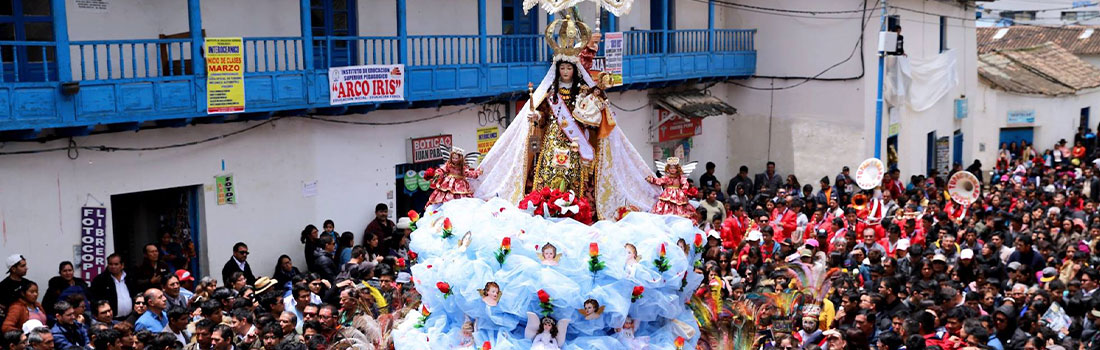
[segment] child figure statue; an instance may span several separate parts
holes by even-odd
[[[476,169],[476,165],[481,154],[476,152],[464,154],[464,150],[458,147],[449,147],[441,144],[441,152],[444,156],[444,164],[436,170],[430,186],[434,190],[427,203],[426,207],[447,202],[451,200],[472,197],[474,191],[466,178],[477,178],[482,172]]]
[[[566,319],[558,321],[549,316],[545,316],[540,319],[535,313],[529,312],[527,314],[528,322],[525,328],[525,337],[532,340],[532,345],[531,350],[559,350],[563,347],[566,337],[566,332],[570,320]]]
[[[678,157],[669,157],[666,162],[655,162],[658,168],[664,168],[664,175],[658,178],[650,177],[645,178],[648,182],[662,187],[663,191],[660,195],[651,212],[660,215],[676,215],[690,219],[694,222],[698,220],[695,210],[689,202],[685,191],[689,186],[687,178],[698,163],[692,162],[682,166]]]

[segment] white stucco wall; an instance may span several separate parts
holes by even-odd
[[[74,259],[72,249],[79,240],[79,210],[90,194],[108,206],[108,237],[113,237],[111,195],[191,185],[203,185],[202,221],[205,235],[199,249],[205,252],[205,273],[216,273],[231,254],[230,246],[239,240],[248,243],[251,252],[250,261],[257,275],[269,275],[279,254],[289,254],[298,266],[305,266],[298,234],[306,224],[320,225],[324,219],[334,219],[338,230],[360,234],[372,218],[375,203],[395,204],[385,196],[395,188],[394,166],[406,162],[407,139],[442,134],[452,134],[456,144],[468,150],[476,149],[477,108],[435,120],[391,126],[357,126],[294,118],[282,119],[234,137],[190,147],[148,152],[104,152],[82,151],[75,161],[60,152],[0,157],[0,222],[5,230],[0,245],[0,257],[13,253],[27,253],[30,258],[30,279],[44,281],[55,274],[52,266],[58,261]],[[181,143],[254,126],[255,122],[205,125],[103,134],[76,138],[77,144],[141,147]],[[648,130],[653,113],[652,107],[633,112],[618,111],[617,123],[646,162],[653,160]],[[725,154],[725,116],[705,119],[703,135],[695,138],[697,159],[718,159]],[[335,119],[380,122],[415,120],[457,110],[463,105],[432,109],[383,110],[361,115],[330,117]],[[213,177],[222,173],[221,161],[237,179],[238,205],[217,205]],[[649,103],[647,90],[611,94],[616,104],[631,108]],[[66,145],[67,139],[45,143],[3,143],[4,152]],[[306,198],[302,194],[302,183],[318,181],[318,195]],[[114,252],[114,238],[108,238],[107,253]]]
[[[1062,139],[1066,139],[1072,148],[1073,136],[1080,125],[1080,108],[1090,107],[1090,111],[1096,111],[1100,106],[1100,93],[1096,90],[1088,90],[1076,95],[1054,97],[1035,95],[1016,94],[992,89],[983,84],[980,90],[985,97],[987,112],[973,121],[985,125],[976,131],[976,135],[986,146],[985,156],[980,158],[983,164],[993,165],[999,145],[1000,129],[1008,127],[1033,127],[1033,142],[1039,150],[1049,149]],[[1035,123],[1027,125],[1019,124],[1008,125],[1007,120],[1008,111],[1035,110]],[[1095,112],[1091,113],[1090,128],[1094,128],[1097,120]]]

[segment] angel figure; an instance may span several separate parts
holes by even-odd
[[[527,312],[528,321],[525,330],[525,338],[532,340],[532,345],[531,350],[560,350],[564,344],[566,337],[566,333],[570,319],[565,319],[558,321],[548,315],[540,319],[535,313]]]
[[[626,250],[626,262],[627,266],[637,264],[640,259],[638,255],[636,246],[631,243],[627,243],[623,246]]]
[[[469,247],[472,239],[472,232],[468,231],[460,240],[457,246],[460,250],[464,250]]]
[[[476,322],[467,317],[461,326],[461,330],[456,339],[451,349],[475,349],[474,331],[476,328]]]
[[[477,178],[481,175],[481,171],[476,169],[476,165],[481,155],[480,153],[474,152],[466,154],[460,147],[449,147],[445,145],[440,145],[444,160],[444,164],[436,170],[430,186],[434,190],[427,203],[426,207],[447,202],[451,200],[472,197],[474,192],[466,178]]]
[[[484,288],[478,290],[482,296],[482,300],[486,305],[491,306],[497,306],[499,302],[501,295],[501,291],[499,286],[496,282],[490,281],[485,284]]]
[[[623,326],[615,330],[618,332],[617,337],[622,344],[628,349],[633,350],[642,350],[648,348],[649,336],[638,337],[634,336],[637,331],[637,322],[628,316],[625,320]]]
[[[597,319],[602,316],[605,307],[600,305],[599,302],[594,299],[589,299],[584,302],[584,309],[577,309],[584,317],[585,320],[593,320]]]
[[[541,263],[544,265],[553,266],[557,266],[562,255],[558,253],[556,248],[552,243],[548,243],[542,247],[541,252]]]
[[[685,190],[688,186],[687,177],[694,169],[698,162],[691,162],[682,166],[678,157],[669,157],[666,162],[656,162],[657,167],[665,169],[661,178],[649,177],[645,178],[649,183],[661,186],[665,188],[651,210],[653,214],[663,215],[667,214],[680,216],[697,222],[698,218],[695,210],[689,202]]]

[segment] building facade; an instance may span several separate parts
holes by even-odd
[[[377,203],[389,204],[391,220],[425,193],[405,175],[436,163],[420,161],[413,148],[445,138],[470,151],[505,129],[524,97],[528,81],[537,83],[548,69],[550,53],[540,37],[549,15],[536,11],[524,15],[520,1],[197,0],[165,2],[125,0],[79,2],[55,0],[35,14],[45,25],[19,30],[28,34],[0,42],[5,64],[3,104],[9,113],[0,118],[0,194],[0,220],[5,224],[1,254],[26,253],[30,259],[32,280],[45,280],[54,273],[44,262],[87,260],[93,270],[98,258],[117,251],[132,265],[140,262],[141,245],[159,241],[163,233],[194,244],[196,258],[188,263],[206,276],[230,256],[232,244],[240,240],[251,247],[250,261],[258,274],[269,274],[280,254],[289,254],[298,266],[304,266],[300,230],[332,218],[338,232],[351,231],[359,242]],[[729,87],[708,82],[752,75],[755,70],[754,32],[706,1],[638,1],[629,16],[602,19],[603,32],[624,32],[623,86],[610,95],[623,130],[642,156],[652,160],[673,152],[694,159],[717,159],[726,153],[732,116],[718,116],[692,121],[693,129],[662,142],[654,93],[686,87],[706,88],[712,96],[730,96]],[[404,64],[404,101],[334,105],[329,103],[328,67],[371,64]],[[242,37],[244,111],[227,114],[207,114],[204,38]],[[104,220],[83,217],[86,208],[106,208]],[[578,10],[590,25],[597,10],[587,3]],[[103,242],[88,234],[97,230],[85,224],[104,226]],[[15,0],[21,6],[39,2]]]

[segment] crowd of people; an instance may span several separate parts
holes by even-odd
[[[723,186],[711,162],[701,176],[693,203],[707,238],[697,271],[705,276],[696,294],[738,304],[754,293],[788,291],[797,281],[787,267],[794,263],[829,272],[816,304],[811,297],[798,311],[757,320],[760,331],[752,346],[764,349],[998,349],[1100,349],[1100,297],[1093,297],[1100,285],[1100,177],[1095,161],[1095,137],[1081,131],[1070,149],[1064,140],[1041,153],[1029,145],[1002,145],[995,166],[984,170],[978,160],[965,169],[983,180],[981,198],[968,205],[957,204],[946,191],[946,179],[964,168],[958,163],[946,174],[913,175],[905,182],[895,168],[886,173],[880,186],[870,191],[860,189],[846,166],[834,178],[824,177],[816,185],[802,185],[794,175],[781,176],[772,162],[753,177],[745,165]],[[388,220],[387,206],[378,204],[374,218],[361,235],[336,232],[332,220],[303,228],[300,237],[306,259],[303,272],[287,255],[281,255],[271,276],[256,276],[248,262],[249,248],[244,242],[236,243],[218,278],[193,276],[187,269],[178,269],[170,237],[145,246],[142,264],[128,268],[118,254],[109,255],[106,270],[89,282],[77,277],[71,262],[60,262],[57,275],[42,287],[26,278],[29,264],[39,263],[17,253],[6,258],[7,277],[0,282],[0,308],[3,312],[0,342],[5,349],[194,350],[286,350],[327,349],[341,343],[364,349],[391,349],[390,329],[420,302],[408,270],[417,258],[409,249],[410,219]]]
[[[186,269],[175,269],[165,248],[169,239],[145,246],[142,265],[129,269],[119,254],[108,255],[106,270],[89,282],[75,276],[72,262],[60,262],[57,275],[42,286],[26,278],[29,265],[36,261],[18,253],[6,258],[7,277],[0,282],[0,303],[3,307],[0,342],[4,349],[65,350],[88,349],[111,350],[247,350],[312,350],[337,348],[338,344],[357,349],[392,349],[389,329],[411,309],[418,305],[419,297],[410,284],[409,220],[403,217],[397,224],[387,219],[388,208],[380,203],[376,208],[376,217],[363,233],[360,245],[352,232],[336,233],[331,219],[323,223],[323,231],[310,224],[300,233],[305,249],[307,272],[301,272],[288,255],[280,256],[272,275],[256,277],[249,263],[249,247],[243,242],[236,243],[219,279],[208,277],[197,279]]]
[[[746,294],[790,292],[800,276],[788,268],[794,264],[826,270],[825,287],[818,296],[809,296],[801,309],[763,321],[753,347],[785,349],[993,349],[1002,350],[1045,349],[1100,349],[1100,229],[1100,177],[1097,167],[1095,136],[1082,129],[1070,148],[1064,140],[1041,152],[1026,143],[1001,145],[995,167],[987,169],[978,160],[965,169],[982,180],[982,195],[971,204],[961,205],[949,197],[946,180],[964,168],[961,163],[945,174],[914,175],[904,182],[897,169],[889,170],[875,190],[860,190],[847,166],[834,178],[823,177],[817,186],[801,185],[795,175],[781,176],[770,161],[765,171],[751,177],[745,166],[722,187],[710,162],[699,179],[698,212],[701,227],[709,236],[699,272],[707,276],[696,295],[717,297],[728,303],[747,303]]]

